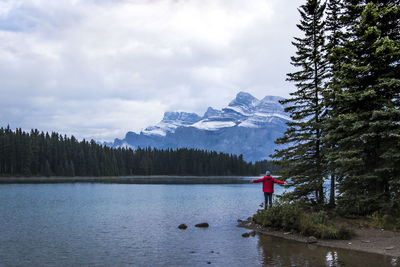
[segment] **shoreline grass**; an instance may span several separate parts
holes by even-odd
[[[312,236],[323,239],[349,239],[354,236],[354,231],[342,225],[335,224],[325,211],[313,211],[304,207],[299,203],[280,202],[276,201],[274,206],[265,210],[259,210],[253,217],[255,222],[263,226],[286,231],[296,232],[306,236]]]

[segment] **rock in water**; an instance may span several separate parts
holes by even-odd
[[[243,232],[242,237],[246,237],[246,238],[250,236],[250,233],[244,233]]]
[[[205,228],[209,227],[209,224],[205,222],[197,224],[196,223],[195,227]]]
[[[187,225],[185,224],[181,224],[177,227],[180,229],[184,229],[183,230],[187,229]]]

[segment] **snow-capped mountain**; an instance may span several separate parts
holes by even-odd
[[[282,119],[286,121],[291,120],[284,111],[282,106],[278,101],[284,98],[273,96],[268,96],[261,100],[261,101],[249,94],[241,91],[232,102],[225,108],[221,110],[215,110],[210,106],[202,117],[194,113],[178,112],[166,112],[162,121],[155,125],[148,127],[140,133],[147,135],[159,135],[164,136],[168,133],[173,133],[179,127],[194,127],[203,130],[216,131],[222,128],[238,126],[238,127],[259,128],[272,123],[280,123]]]
[[[194,113],[178,112],[165,112],[163,120],[156,125],[148,127],[140,133],[147,135],[158,135],[165,136],[169,132],[174,132],[176,128],[181,127],[187,127],[192,125],[202,119],[201,117]]]
[[[166,112],[163,119],[157,124],[146,128],[138,134],[133,132],[128,132],[123,140],[115,139],[113,146],[115,147],[128,145],[134,147],[181,148],[185,147],[190,148],[195,148],[235,154],[243,154],[244,159],[251,161],[266,159],[274,151],[275,147],[274,140],[283,135],[286,128],[286,122],[291,119],[284,111],[283,106],[278,102],[284,98],[273,96],[267,96],[260,100],[248,93],[240,92],[232,102],[226,107],[221,110],[217,110],[209,107],[202,117],[194,113],[180,112]]]

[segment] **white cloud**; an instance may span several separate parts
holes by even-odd
[[[94,101],[86,99],[80,100],[72,100],[68,101],[52,97],[36,97],[24,102],[24,110],[10,105],[4,108],[5,113],[13,113],[14,120],[8,122],[11,127],[34,128],[45,131],[55,131],[64,134],[73,135],[80,139],[84,138],[89,139],[93,138],[99,141],[113,140],[113,138],[124,136],[126,132],[139,129],[136,124],[143,125],[150,122],[154,124],[158,121],[166,107],[162,103],[155,101],[141,102],[143,101],[133,101],[118,99],[105,99],[98,101]],[[0,116],[1,121],[5,120],[2,113]],[[29,109],[29,113],[24,111]]]
[[[35,128],[58,131],[76,136],[109,141],[116,137],[122,137],[127,130],[137,131],[160,120],[165,110],[182,110],[201,113],[209,106],[220,108],[226,105],[238,91],[246,90],[260,98],[269,95],[287,96],[292,86],[284,81],[286,73],[290,71],[289,59],[294,50],[289,43],[296,33],[297,7],[302,1],[284,0],[255,0],[251,1],[231,0],[202,0],[94,1],[64,0],[52,1],[42,0],[20,1],[0,1],[0,89],[2,96],[0,100],[0,124],[4,126],[10,123],[12,127]]]

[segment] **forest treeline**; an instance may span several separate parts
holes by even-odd
[[[252,163],[246,162],[242,156],[192,149],[169,149],[163,150],[152,148],[139,148],[135,150],[128,148],[112,148],[97,144],[94,140],[88,141],[84,140],[78,141],[74,136],[68,137],[54,132],[50,134],[33,130],[25,132],[20,129],[14,131],[8,128],[0,128],[0,175],[5,176],[114,176],[137,175],[246,175],[258,175],[266,169],[274,170],[278,168],[267,161]]]
[[[288,74],[287,80],[293,82],[297,89],[283,102],[292,119],[283,137],[275,142],[287,146],[273,155],[276,161],[282,169],[282,176],[292,181],[295,189],[284,197],[289,200],[301,200],[314,206],[334,208],[347,215],[391,214],[395,218],[400,215],[400,0],[373,1],[369,0],[308,0],[298,9],[301,17],[298,27],[302,35],[294,38],[292,43],[296,49],[295,55],[291,57],[291,63],[297,70]],[[323,185],[330,180],[330,193]]]

